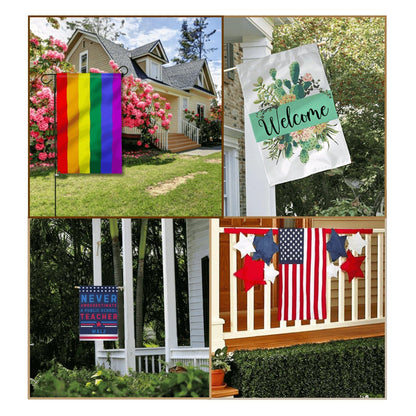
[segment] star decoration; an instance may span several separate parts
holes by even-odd
[[[243,233],[240,232],[240,237],[238,243],[234,244],[233,248],[240,251],[241,255],[241,257],[245,257],[248,254],[255,252],[255,247],[254,249],[253,242],[254,236],[249,237],[251,236],[246,237]]]
[[[260,260],[256,261],[252,259],[248,254],[244,258],[244,266],[233,274],[238,278],[243,279],[246,293],[250,289],[256,284],[261,284],[263,285],[267,283],[264,280],[264,261]]]
[[[354,277],[364,277],[364,275],[360,267],[362,263],[365,258],[365,256],[361,256],[355,257],[349,249],[347,252],[347,260],[341,265],[341,269],[346,272],[348,273],[349,278],[349,282],[351,282]]]
[[[273,284],[275,280],[275,278],[279,273],[278,271],[274,269],[273,264],[267,265],[265,262],[264,265],[264,279],[265,281],[269,281]]]
[[[333,261],[337,260],[340,256],[346,257],[345,244],[346,236],[339,236],[333,228],[331,231],[331,235],[330,240],[326,243],[327,250],[329,253],[332,261]]]
[[[363,247],[367,246],[367,242],[362,238],[359,232],[355,234],[347,237],[348,245],[348,249],[356,251],[359,254],[361,254],[362,250]]]
[[[254,241],[254,245],[256,250],[253,256],[253,260],[262,259],[265,263],[269,264],[273,256],[273,254],[279,252],[279,247],[273,240],[273,231],[270,229],[264,237],[255,236]]]
[[[337,266],[333,263],[329,263],[327,267],[327,277],[329,278],[334,277],[338,277],[339,266]]]

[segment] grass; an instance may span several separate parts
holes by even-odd
[[[222,187],[221,163],[211,163],[214,161],[221,162],[221,152],[205,156],[195,156],[157,152],[148,152],[137,157],[127,156],[123,157],[123,173],[119,175],[59,175],[56,181],[56,216],[84,216],[88,217],[113,216],[151,216],[162,217],[179,216],[211,217],[221,215]],[[32,172],[30,179],[30,216],[35,217],[39,216],[48,217],[55,215],[54,182],[54,170],[44,172]],[[145,190],[150,186],[155,186],[163,182],[196,172],[207,172],[207,174],[198,174],[165,194],[153,197]]]

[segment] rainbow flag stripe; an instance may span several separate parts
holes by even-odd
[[[122,173],[121,124],[121,73],[95,73],[58,73],[56,77],[56,105],[57,127],[57,169],[59,173]]]

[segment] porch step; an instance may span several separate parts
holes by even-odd
[[[174,153],[176,153],[201,147],[201,145],[196,143],[191,139],[183,134],[177,133],[171,133],[169,134],[168,143],[168,150]]]

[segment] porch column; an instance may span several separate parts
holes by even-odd
[[[245,130],[245,156],[246,184],[246,216],[276,216],[275,186],[269,186],[263,165],[262,159],[257,147],[258,147],[251,127],[248,115],[246,115],[244,120]],[[243,50],[243,62],[264,57],[270,55],[271,51],[271,45],[269,40],[265,37],[253,39],[243,38],[243,42],[241,46]]]
[[[210,261],[209,265],[210,269],[210,306],[211,322],[210,329],[211,351],[214,353],[216,349],[225,347],[225,342],[223,336],[223,326],[225,322],[219,315],[219,297],[220,293],[219,276],[219,219],[210,219]]]
[[[93,284],[96,286],[102,286],[102,275],[101,252],[101,219],[92,219],[92,247],[93,269]],[[98,353],[104,349],[104,344],[102,340],[94,340],[95,348],[95,364],[98,365],[100,364],[98,357]]]
[[[170,366],[171,353],[171,349],[178,346],[177,335],[176,297],[175,276],[175,261],[174,242],[173,219],[161,219],[162,235],[162,250],[164,293],[164,309],[165,331],[165,360]]]
[[[135,371],[136,367],[135,362],[135,345],[134,322],[133,282],[132,251],[131,223],[131,219],[122,219],[122,241],[123,263],[123,284],[124,306],[125,345],[125,374],[128,374],[129,370]]]

